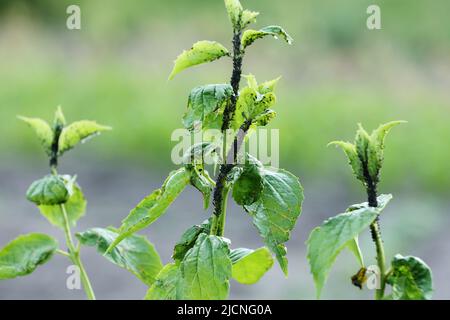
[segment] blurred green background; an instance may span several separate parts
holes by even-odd
[[[306,192],[305,209],[289,247],[292,281],[285,281],[277,269],[253,289],[242,286],[232,287],[232,298],[314,298],[313,287],[306,263],[303,244],[310,230],[323,219],[341,212],[349,204],[363,201],[365,196],[361,187],[353,178],[341,152],[325,146],[329,141],[337,139],[352,140],[358,121],[370,130],[379,124],[392,120],[408,120],[407,124],[394,129],[388,138],[380,192],[395,193],[395,202],[387,211],[383,225],[388,253],[421,254],[434,270],[437,281],[435,298],[450,298],[450,284],[445,275],[450,265],[449,228],[450,150],[447,145],[450,138],[450,2],[446,0],[378,0],[319,1],[309,0],[242,0],[243,6],[261,12],[257,25],[281,24],[295,40],[293,47],[269,38],[259,41],[249,49],[244,61],[244,73],[253,73],[261,81],[283,76],[278,87],[278,116],[272,123],[272,128],[280,128],[280,165],[301,176]],[[216,40],[228,45],[230,41],[230,26],[222,1],[127,1],[1,0],[0,6],[0,239],[3,244],[18,233],[45,227],[44,222],[22,196],[29,182],[46,172],[46,159],[31,131],[15,118],[17,114],[51,119],[56,106],[61,104],[69,121],[82,118],[94,119],[115,129],[63,157],[68,172],[77,172],[89,191],[88,197],[93,207],[81,226],[116,224],[139,199],[163,181],[166,172],[174,167],[170,159],[172,131],[180,126],[189,91],[193,86],[229,81],[231,63],[226,59],[185,71],[172,81],[167,81],[174,57],[197,40]],[[344,255],[338,261],[325,292],[324,298],[369,298],[372,292],[354,290],[348,279],[356,270],[350,256]],[[177,202],[174,206],[189,213],[174,213],[161,223],[172,228],[177,214],[185,214],[185,224],[180,223],[178,234],[189,225],[201,221],[199,205]],[[240,241],[260,241],[250,225],[241,226],[239,209],[235,207],[229,232]],[[24,279],[19,286],[13,281],[0,283],[0,298],[35,297]],[[82,29],[73,31],[66,29],[66,7],[71,4],[81,5]],[[371,3],[381,6],[382,30],[369,31],[366,27],[366,9]],[[140,298],[145,290],[128,277],[120,283],[126,298]],[[153,227],[148,233],[157,246],[166,241],[174,242],[177,237],[167,238],[167,231]],[[108,292],[108,279],[98,279],[104,298],[121,298]],[[81,294],[53,292],[53,288],[43,296],[73,298]],[[367,236],[364,246],[370,259],[375,254]],[[198,195],[194,192],[184,201],[199,202]],[[54,289],[64,291],[63,284],[56,284]],[[170,257],[170,243],[166,251],[164,257]],[[122,274],[111,268],[115,278]],[[44,285],[35,276],[36,286]]]

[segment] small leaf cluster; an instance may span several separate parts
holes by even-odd
[[[339,141],[333,141],[328,145],[335,145],[341,147],[347,156],[351,167],[356,178],[366,185],[369,179],[376,185],[379,181],[379,177],[384,158],[384,147],[386,135],[395,126],[406,121],[393,121],[388,123],[381,125],[369,135],[365,129],[359,123],[354,143]]]
[[[66,125],[65,117],[60,107],[58,107],[55,113],[55,116],[52,125],[40,118],[32,118],[20,116],[18,118],[22,120],[30,126],[35,132],[45,152],[50,156],[53,154],[60,156],[67,151],[75,147],[78,143],[83,142],[93,136],[107,130],[111,130],[111,127],[100,125],[94,121],[86,120],[77,121],[70,124]]]

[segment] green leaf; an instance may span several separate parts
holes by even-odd
[[[341,147],[347,155],[351,166],[357,178],[365,184],[367,183],[364,173],[364,168],[367,168],[367,172],[372,180],[375,184],[379,182],[379,174],[382,166],[384,143],[385,137],[391,128],[405,121],[394,121],[383,125],[381,125],[369,135],[360,123],[358,125],[358,129],[356,135],[354,145],[348,142],[338,141],[331,142],[329,145],[333,144]]]
[[[224,46],[217,42],[213,41],[205,41],[196,42],[191,49],[183,51],[177,58],[174,63],[173,69],[169,77],[169,80],[173,79],[176,74],[187,68],[207,62],[211,62],[229,54],[228,50]]]
[[[70,225],[75,226],[77,221],[82,217],[85,213],[87,202],[79,185],[74,181],[76,177],[72,177],[68,175],[64,175],[63,178],[68,188],[70,197],[64,205]],[[64,217],[61,205],[40,205],[38,207],[42,215],[52,224],[64,230]]]
[[[339,253],[348,245],[352,246],[351,242],[377,218],[378,210],[371,208],[363,208],[340,214],[325,221],[320,227],[316,227],[311,233],[307,242],[308,250],[307,255],[316,286],[317,298],[319,298],[331,267]]]
[[[177,299],[198,300],[222,300],[227,298],[229,293],[229,281],[232,271],[232,265],[229,256],[230,252],[227,241],[223,238],[214,235],[200,234],[195,244],[186,254],[180,265],[181,276],[179,280],[177,294]]]
[[[392,286],[392,298],[395,300],[428,300],[432,298],[433,287],[432,282],[432,274],[431,270],[426,263],[417,257],[411,256],[404,256],[397,254],[391,262],[391,272],[386,281]]]
[[[231,22],[234,30],[239,30],[242,28],[242,24],[243,8],[239,0],[224,0],[226,9],[227,9],[228,15]],[[247,12],[245,17],[247,21],[251,20],[251,14]]]
[[[183,156],[182,163],[190,165],[203,165],[206,157],[214,157],[213,154],[217,152],[217,148],[218,148],[217,144],[211,142],[207,142],[203,141],[204,142],[197,143],[193,145],[187,150]]]
[[[239,248],[231,251],[230,258],[233,264],[232,267],[232,277],[238,282],[244,284],[253,284],[259,281],[264,274],[273,266],[273,259],[271,253],[266,247],[264,247],[254,250],[243,248]]]
[[[370,138],[370,143],[368,147],[368,167],[369,173],[374,180],[378,182],[378,177],[383,163],[384,157],[384,150],[385,138],[388,133],[393,127],[406,121],[393,121],[388,123],[381,125],[371,133]]]
[[[279,26],[268,26],[258,30],[254,30],[250,29],[245,31],[242,36],[241,44],[244,49],[250,45],[255,41],[266,36],[272,36],[277,39],[279,36],[283,39],[289,44],[293,44],[293,39],[284,29]]]
[[[354,239],[350,240],[347,244],[348,249],[354,254],[360,266],[360,267],[364,267],[364,259],[359,244],[359,240],[357,235]]]
[[[355,145],[348,142],[340,141],[333,141],[328,144],[328,146],[333,145],[339,146],[343,150],[347,157],[349,161],[349,165],[350,165],[353,171],[353,172],[357,178],[358,179],[363,182],[365,182],[363,165],[358,156]]]
[[[180,278],[180,271],[178,265],[171,263],[164,266],[157,276],[153,284],[149,289],[144,299],[147,300],[177,300],[177,290],[178,282]]]
[[[366,163],[368,158],[368,149],[370,142],[370,136],[362,126],[359,122],[355,138],[355,146],[358,157],[362,160],[363,163]]]
[[[287,171],[281,169],[277,170],[270,168],[266,168],[260,167],[260,172],[263,183],[263,190],[260,197],[256,202],[249,206],[243,206],[253,218],[253,222],[268,247],[275,255],[284,273],[287,275],[288,271],[288,262],[286,256],[286,250],[285,243],[290,239],[290,233],[295,226],[297,220],[301,213],[301,207],[303,199],[303,189],[297,177]]]
[[[204,221],[201,225],[196,225],[190,228],[183,233],[180,240],[176,243],[172,257],[177,264],[181,262],[188,251],[193,247],[196,242],[199,235],[203,233],[208,234],[211,226],[210,219]]]
[[[102,254],[111,262],[131,272],[148,286],[152,285],[163,266],[160,259],[159,255],[152,244],[143,236],[133,235],[125,239],[113,249],[109,252],[105,253],[108,247],[114,242],[118,235],[117,230],[110,228],[106,229],[100,228],[92,228],[75,235],[83,245],[96,247],[97,251]]]
[[[201,126],[203,130],[210,129],[220,129],[223,110],[233,94],[233,90],[230,84],[211,84],[194,88],[189,95],[188,104],[188,109],[183,118],[183,124],[188,130],[192,130],[197,127]]]
[[[206,210],[209,206],[211,194],[215,185],[215,183],[209,175],[208,171],[204,167],[205,157],[207,161],[214,161],[217,156],[216,144],[209,142],[202,142],[193,145],[185,154],[183,157],[183,161],[186,165],[186,169],[190,172],[191,177],[190,182],[192,186],[193,186],[203,194],[204,202],[204,209]]]
[[[377,197],[377,205],[378,203],[377,209],[380,214],[393,197],[392,194],[382,194]],[[365,208],[369,208],[368,202],[362,202],[364,203],[354,204],[352,205],[345,211],[349,212],[360,209]]]
[[[20,236],[6,245],[5,247],[0,250],[0,280],[9,279],[30,274],[39,266],[47,262],[52,256],[58,247],[58,243],[57,240],[45,234],[32,233],[30,234]]]
[[[257,126],[266,126],[270,121],[276,117],[276,113],[274,110],[268,109],[266,110],[254,118],[253,123],[254,124]]]
[[[53,131],[47,122],[39,118],[30,118],[26,117],[18,116],[18,118],[28,124],[35,132],[43,147],[47,154],[50,154],[54,135]]]
[[[192,186],[193,186],[202,193],[204,201],[204,209],[206,210],[209,206],[211,195],[213,191],[214,186],[214,182],[209,175],[209,174],[203,167],[199,168],[194,166],[191,170],[191,177],[190,182]]]
[[[281,78],[281,76],[272,80],[266,81],[258,85],[258,89],[257,89],[260,94],[265,94],[270,92],[274,92],[276,86]]]
[[[55,112],[54,119],[54,123],[53,121],[55,127],[59,127],[58,126],[62,128],[62,127],[66,126],[66,120],[62,110],[61,106],[58,106],[56,111]]]
[[[259,14],[259,12],[252,11],[248,10],[244,10],[242,13],[242,29],[251,23],[255,23],[256,22],[256,18]]]
[[[76,146],[78,143],[83,142],[95,135],[97,135],[106,130],[111,130],[111,128],[106,126],[101,125],[93,121],[86,120],[82,120],[73,123],[63,129],[60,136],[59,141],[59,154],[62,154]]]
[[[161,188],[156,190],[151,194],[142,200],[129,214],[122,222],[122,224],[119,230],[119,235],[111,245],[107,252],[111,251],[117,244],[127,237],[151,224],[164,214],[166,210],[169,206],[178,196],[190,182],[190,172],[184,168],[179,169],[171,172]]]
[[[61,176],[57,175],[48,175],[43,178],[33,182],[28,189],[26,193],[26,196],[28,200],[38,205],[53,205],[65,203],[69,198],[69,192],[67,188],[64,180]]]
[[[247,86],[240,91],[237,101],[235,113],[232,121],[231,128],[238,130],[246,120],[252,120],[253,125],[259,124],[266,124],[275,116],[275,112],[269,109],[276,103],[276,97],[274,91],[276,85],[280,78],[265,82],[259,85],[253,75],[249,74],[244,76],[247,80]]]
[[[245,165],[243,170],[238,179],[234,183],[232,193],[233,198],[237,204],[242,205],[250,205],[257,201],[260,197],[263,189],[263,181],[261,175],[259,171],[259,167],[254,165]]]

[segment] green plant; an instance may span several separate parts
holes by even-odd
[[[88,299],[96,299],[91,284],[80,257],[80,246],[75,244],[72,237],[71,228],[85,214],[86,200],[79,185],[76,181],[76,176],[62,175],[57,173],[58,160],[61,155],[74,147],[79,143],[110,128],[100,125],[93,121],[77,121],[68,125],[60,107],[56,111],[52,127],[43,119],[35,118],[19,117],[34,130],[49,158],[50,174],[32,183],[26,194],[27,199],[37,205],[42,215],[53,225],[63,230],[65,235],[68,251],[59,249],[58,240],[46,234],[33,233],[20,236],[5,246],[0,252],[0,280],[13,278],[30,274],[40,265],[45,263],[52,257],[55,252],[67,257],[79,268],[81,280]]]
[[[361,288],[366,281],[372,277],[376,286],[375,298],[378,300],[383,299],[431,299],[432,291],[432,274],[430,269],[421,259],[411,256],[402,256],[398,254],[393,258],[390,269],[386,270],[384,247],[380,229],[380,214],[393,196],[389,194],[376,195],[384,156],[385,137],[392,127],[402,123],[402,121],[394,121],[380,126],[369,135],[360,124],[357,131],[354,143],[335,141],[329,144],[341,147],[347,156],[354,174],[359,181],[363,183],[367,193],[368,201],[350,206],[345,212],[326,220],[323,224],[312,231],[307,242],[308,248],[308,258],[319,298],[331,267],[337,256],[343,249],[347,248],[354,253],[361,268],[351,279],[353,284]],[[363,256],[358,243],[358,235],[369,227],[376,250],[377,267],[374,271],[365,266]],[[390,295],[385,294],[386,285],[392,285],[392,291]]]
[[[288,268],[285,245],[301,211],[303,191],[297,178],[289,172],[263,166],[259,160],[249,155],[244,155],[245,161],[238,163],[238,153],[249,131],[259,126],[265,126],[276,114],[271,108],[275,102],[274,89],[278,79],[258,84],[254,76],[247,76],[248,86],[240,90],[242,64],[246,49],[255,41],[268,35],[278,36],[291,43],[292,39],[281,27],[271,26],[256,30],[244,29],[254,21],[258,13],[243,9],[238,0],[224,0],[233,28],[232,53],[215,41],[201,41],[194,44],[192,48],[179,55],[169,78],[186,68],[225,57],[232,58],[233,68],[230,84],[211,84],[194,88],[189,95],[187,111],[183,118],[184,127],[192,134],[203,132],[203,141],[192,146],[185,154],[185,166],[171,172],[161,188],[153,192],[140,202],[123,221],[120,229],[94,229],[78,234],[81,243],[94,246],[110,260],[120,260],[150,287],[146,299],[226,299],[229,293],[229,280],[233,278],[242,284],[254,284],[273,266],[273,253],[287,276]],[[211,217],[202,223],[189,228],[175,245],[173,253],[173,262],[162,266],[159,257],[155,255],[147,263],[153,262],[152,268],[136,267],[142,261],[141,257],[131,257],[130,242],[140,239],[135,233],[147,227],[157,220],[189,183],[203,194],[205,211],[209,206],[212,195],[213,211]],[[267,246],[255,250],[243,248],[230,249],[230,241],[224,237],[227,199],[231,190],[233,199],[248,212]],[[215,182],[209,175],[206,166],[205,156],[211,156],[220,167]],[[219,137],[208,136],[207,132],[213,128],[220,132]]]

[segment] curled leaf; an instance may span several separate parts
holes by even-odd
[[[282,27],[278,26],[268,26],[258,30],[254,30],[250,29],[245,31],[242,36],[241,44],[244,49],[250,45],[258,39],[263,38],[270,35],[277,39],[279,36],[283,39],[289,44],[293,44],[293,39]]]
[[[234,29],[234,30],[238,30],[241,28],[241,24],[243,12],[243,8],[239,0],[224,0],[225,6],[228,13],[228,15]],[[248,21],[252,19],[250,14],[247,11],[246,16],[246,20]]]
[[[252,11],[248,10],[244,10],[242,13],[242,28],[243,28],[252,23],[254,23],[256,22],[256,18],[259,14],[259,12]]]
[[[66,212],[67,218],[71,226],[75,226],[77,221],[84,215],[86,210],[87,202],[79,185],[75,182],[76,176],[63,175],[62,177],[69,192],[69,196],[68,200],[64,204],[64,208]],[[38,207],[42,215],[52,224],[62,229],[65,227],[65,223],[64,214],[62,210],[61,205],[39,205]]]
[[[27,199],[32,202],[38,205],[56,205],[64,203],[69,199],[69,192],[67,188],[64,180],[61,176],[57,175],[48,175],[43,178],[33,182],[28,189],[26,195]]]
[[[433,290],[432,278],[432,274],[431,270],[425,262],[418,257],[410,256],[404,256],[397,254],[393,259],[391,265],[392,270],[386,281],[392,286],[392,298],[395,300],[427,300],[431,299]]]
[[[210,219],[204,221],[201,225],[196,225],[190,228],[184,232],[179,241],[175,244],[172,257],[175,261],[177,263],[181,262],[186,254],[195,244],[200,234],[204,233],[209,234],[211,226]]]
[[[192,131],[195,128],[201,125],[202,130],[211,129],[220,129],[222,124],[222,116],[223,110],[233,94],[233,90],[230,84],[210,84],[208,85],[200,86],[193,89],[189,95],[187,112],[183,115],[183,124],[187,129]]]

